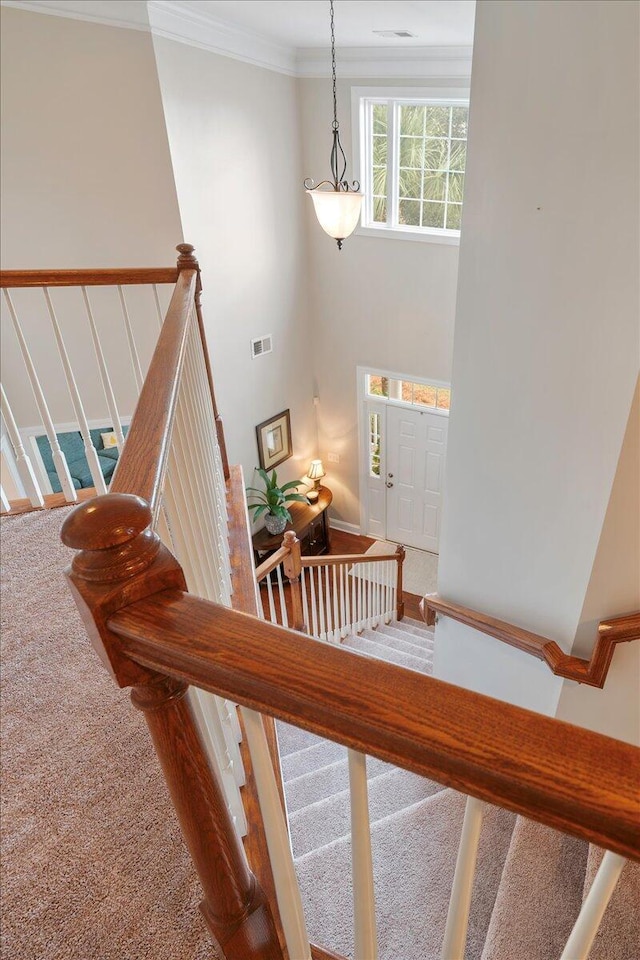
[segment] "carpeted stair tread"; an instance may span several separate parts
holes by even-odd
[[[423,643],[419,642],[419,638],[412,634],[408,634],[396,629],[386,627],[378,627],[371,631],[364,631],[364,635],[380,643],[395,649],[401,650],[415,656],[425,659],[431,659],[433,655],[433,644],[427,645]]]
[[[281,767],[284,782],[294,779],[310,771],[330,764],[347,756],[347,747],[328,740],[322,740],[317,743],[281,758]]]
[[[384,660],[420,672],[427,672],[428,665],[423,659],[388,647],[368,639],[362,635],[356,636],[352,635],[343,640],[343,645],[372,657]]]
[[[625,865],[604,915],[589,955],[589,960],[616,960],[640,957],[640,863],[628,861]],[[590,889],[605,852],[597,847],[590,845],[587,860],[583,893],[584,898]]]
[[[303,749],[326,742],[323,738],[299,728],[290,725],[282,721],[276,721],[276,725],[279,749],[281,758],[286,757]]]
[[[429,798],[379,821],[371,827],[375,886],[377,891],[377,924],[380,960],[439,960],[466,799],[452,790],[442,790]],[[298,859],[296,867],[301,886],[310,939],[349,958],[353,958],[353,935],[350,838],[340,839]],[[476,880],[470,918],[466,960],[479,960],[515,818],[511,813],[488,806],[480,843]],[[519,954],[516,960],[524,960],[526,954]]]
[[[351,829],[350,816],[350,796],[349,789],[298,810],[290,815],[289,820],[294,856],[299,857],[349,834]],[[394,768],[368,780],[368,787],[370,823],[373,824],[444,789],[440,784],[398,768]],[[371,762],[370,758],[367,763],[369,769]]]
[[[514,960],[514,941],[518,944],[518,955],[529,960],[547,960],[561,955],[579,912],[581,906],[588,847],[586,843],[519,816],[515,826],[487,935],[482,960]]]
[[[318,769],[312,770],[285,783],[285,794],[288,810],[290,814],[304,807],[348,789],[348,762],[346,757]],[[367,767],[368,778],[372,779],[382,773],[394,769],[392,765],[375,758],[368,758]]]
[[[414,619],[406,616],[400,621],[395,621],[394,625],[399,624],[402,628],[414,633],[424,638],[433,640],[435,628],[432,626],[428,626],[424,621]]]

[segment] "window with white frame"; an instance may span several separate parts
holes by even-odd
[[[421,235],[425,238],[457,239],[460,235],[466,156],[468,121],[468,101],[372,97],[364,97],[360,99],[361,165],[365,196],[361,226],[383,231],[387,230]]]

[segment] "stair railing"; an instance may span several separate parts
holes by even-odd
[[[95,354],[96,369],[103,397],[101,404],[107,412],[100,421],[114,430],[118,450],[124,446],[123,416],[115,395],[125,387],[137,397],[143,378],[139,347],[140,329],[155,314],[163,321],[158,286],[176,283],[180,271],[175,267],[95,270],[0,271],[0,284],[3,290],[2,311],[2,337],[14,344],[15,360],[24,367],[24,390],[32,393],[41,425],[26,424],[24,418],[31,398],[19,391],[10,398],[2,388],[2,417],[6,426],[11,450],[2,452],[11,458],[24,496],[34,508],[43,508],[50,485],[24,444],[24,430],[35,437],[34,426],[48,439],[54,470],[66,503],[77,502],[78,497],[66,455],[60,444],[52,408],[51,384],[45,381],[38,356],[37,342],[46,328],[50,329],[75,419],[75,427],[81,435],[86,460],[95,493],[106,493],[107,486],[91,434],[88,404],[97,402],[84,396],[77,377],[90,362],[87,358]],[[109,350],[120,336],[122,353],[129,356],[134,382],[125,384],[121,370],[117,385],[107,362],[104,339],[99,333],[92,297],[96,288],[101,289],[101,311],[110,317]]]
[[[438,616],[444,616],[458,621],[535,657],[543,661],[555,675],[599,688],[603,688],[613,656],[616,644],[640,639],[640,611],[605,620],[599,624],[598,633],[590,660],[566,654],[555,641],[531,632],[517,626],[444,599],[435,594],[428,594],[421,600],[421,611],[427,625],[434,625]]]
[[[610,892],[620,857],[640,859],[635,772],[639,751],[629,745],[468,691],[260,619],[250,551],[242,479],[226,468],[201,327],[198,270],[192,248],[182,244],[175,290],[110,493],[78,507],[64,520],[62,540],[76,552],[68,578],[92,642],[117,685],[131,687],[133,704],[144,713],[204,894],[202,909],[221,959],[230,960],[326,960],[334,954],[309,944],[277,779],[262,715],[280,719],[348,747],[352,803],[354,904],[356,960],[374,960],[377,953],[365,755],[373,756],[461,791],[470,797],[468,812],[478,803],[493,803],[604,847],[612,854],[603,861],[606,876],[593,886],[601,903],[589,913],[594,917]],[[228,706],[228,734],[239,702],[251,760],[245,789],[255,781],[260,806],[249,803],[251,829],[263,829],[268,861],[248,863],[227,796],[214,734],[209,737],[206,710],[211,703]],[[225,566],[226,515],[220,475],[229,476],[231,524],[244,539],[242,556],[230,557],[231,586]],[[474,874],[464,854],[461,881],[454,884],[452,939],[465,923],[466,891]],[[281,563],[291,584],[303,562],[290,547]],[[474,856],[478,831],[475,810],[463,846]],[[367,620],[372,607],[364,602],[355,608],[356,624]],[[591,920],[575,934],[583,946],[593,934]],[[367,596],[381,585],[370,581],[359,586]],[[355,558],[334,558],[338,565],[358,566]],[[325,621],[325,631],[338,629],[339,618]],[[376,556],[359,563],[391,563]],[[267,880],[272,873],[275,900]]]
[[[404,547],[399,545],[393,555],[340,555],[315,557],[301,556],[299,542],[292,530],[284,534],[282,546],[256,568],[256,579],[261,589],[263,616],[269,622],[292,627],[329,642],[338,643],[348,635],[361,633],[365,630],[404,616],[403,579]]]

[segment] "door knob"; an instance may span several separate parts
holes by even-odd
[[[391,488],[395,485],[391,482],[387,481],[386,483],[386,487],[389,488]]]

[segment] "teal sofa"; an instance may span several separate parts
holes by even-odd
[[[69,470],[75,490],[94,486],[85,453],[83,440],[79,430],[57,434],[60,447],[66,458]],[[106,426],[90,431],[92,442],[97,452],[99,462],[106,484],[109,484],[117,462],[119,454],[117,447],[104,448],[101,437],[102,433],[112,432],[113,428]],[[54,493],[61,492],[62,488],[55,469],[51,448],[48,438],[43,435],[35,438],[46,471]],[[126,435],[128,427],[124,426],[122,432]]]

